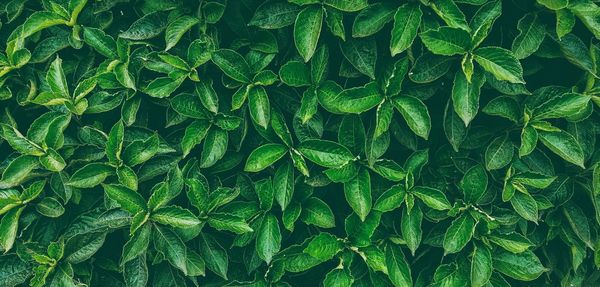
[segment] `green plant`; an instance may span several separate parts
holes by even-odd
[[[0,55],[0,264],[0,286],[403,286],[600,286],[600,149],[595,145],[600,128],[596,105],[600,105],[600,7],[593,0],[424,0],[398,1],[376,0],[136,0],[13,0],[0,2],[0,32],[3,51]]]

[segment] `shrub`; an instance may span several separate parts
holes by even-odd
[[[599,286],[600,154],[596,142],[599,126],[595,105],[600,104],[600,7],[591,0],[429,0],[411,1],[361,0],[167,0],[47,0],[37,1],[13,0],[0,3],[3,52],[0,61],[0,286],[411,286]]]

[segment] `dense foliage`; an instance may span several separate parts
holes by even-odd
[[[596,104],[600,103],[600,7],[592,0],[288,0],[267,1],[255,0],[7,0],[1,1],[0,115],[0,286],[369,286],[600,286],[600,151],[595,142],[600,129]]]

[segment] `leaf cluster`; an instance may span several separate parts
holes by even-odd
[[[600,286],[600,148],[596,145],[600,128],[600,44],[600,6],[591,0],[268,0],[29,0],[0,0],[0,286],[128,286],[328,286],[461,286],[484,287],[529,286]]]

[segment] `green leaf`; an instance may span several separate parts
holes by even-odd
[[[580,145],[574,137],[570,134],[564,131],[554,131],[550,132],[546,131],[538,130],[539,140],[540,138],[541,142],[553,152],[558,155],[565,160],[578,166],[584,169],[584,156],[583,151]]]
[[[121,152],[123,147],[124,133],[124,125],[122,121],[118,121],[111,129],[109,133],[105,148],[105,152],[108,159],[110,163],[115,164],[120,162],[121,158]]]
[[[385,249],[385,262],[387,267],[388,273],[389,278],[393,285],[397,287],[406,286],[413,286],[413,283],[410,266],[408,264],[400,247],[393,244],[388,244]]]
[[[282,82],[289,86],[296,87],[308,86],[311,85],[311,77],[310,72],[307,66],[303,62],[299,61],[289,61],[281,67],[279,71],[279,75]]]
[[[207,268],[212,271],[222,278],[226,279],[228,278],[227,274],[229,267],[228,261],[229,261],[228,255],[226,250],[211,236],[207,234],[203,234],[199,236],[200,242],[200,253],[202,257],[205,260]]]
[[[429,2],[428,4],[441,19],[447,24],[451,27],[455,28],[459,28],[469,32],[470,29],[466,21],[465,16],[453,0],[439,0]]]
[[[412,131],[417,135],[427,140],[431,129],[431,118],[430,118],[427,106],[420,100],[416,98],[409,96],[400,96],[392,99],[394,106],[400,113]]]
[[[208,224],[212,227],[218,230],[224,230],[232,232],[236,234],[242,234],[250,232],[253,232],[253,229],[245,222],[244,218],[237,216],[229,214],[223,213],[212,213],[208,220]]]
[[[334,215],[330,207],[326,203],[319,199],[315,197],[310,197],[303,203],[302,208],[302,219],[305,223],[317,226],[323,228],[331,228],[335,227],[335,220]]]
[[[492,262],[492,254],[489,248],[485,245],[475,244],[472,256],[470,275],[471,282],[471,286],[476,287],[480,287],[485,286],[489,282],[492,275],[494,269]]]
[[[398,8],[394,16],[394,23],[391,34],[390,47],[392,57],[408,49],[412,44],[417,34],[418,29],[421,23],[421,18],[423,15],[419,5],[415,3],[407,3]]]
[[[548,100],[548,101],[539,106],[533,111],[532,118],[538,120],[557,118],[562,118],[571,116],[586,108],[591,99],[589,96],[577,93],[565,93],[561,95]]]
[[[335,100],[333,100],[334,110],[340,113],[353,113],[357,114],[362,113],[371,109],[383,101],[383,95],[378,91],[376,82],[371,82],[362,87],[357,87],[344,90],[335,97]]]
[[[153,230],[153,235],[152,240],[156,249],[160,251],[169,262],[172,265],[182,271],[184,275],[188,273],[186,261],[187,259],[187,249],[185,245],[179,236],[175,233],[169,229],[164,227],[159,226],[155,226]],[[202,244],[199,245],[202,247]]]
[[[340,11],[331,8],[325,7],[326,15],[325,20],[329,31],[335,36],[344,41],[346,40],[346,33],[344,23],[344,17],[343,19],[344,14]]]
[[[158,134],[154,134],[148,138],[144,140],[136,140],[129,144],[125,149],[123,153],[123,159],[125,163],[129,166],[134,166],[145,162],[154,156],[159,150],[159,139]]]
[[[522,111],[520,109],[519,105],[514,98],[507,96],[501,96],[497,97],[488,102],[488,104],[481,111],[489,115],[499,116],[507,119],[516,123],[518,122],[521,116]]]
[[[301,143],[298,149],[302,154],[304,156],[311,161],[319,165],[330,168],[342,166],[355,158],[350,151],[345,147],[335,142],[324,140],[311,139],[313,140],[307,140]]]
[[[167,14],[161,11],[158,11],[147,14],[133,22],[127,30],[119,34],[119,37],[130,40],[145,40],[153,38],[157,36],[164,31],[167,25]]]
[[[545,37],[546,30],[545,27],[539,18],[537,14],[527,14],[519,20],[517,27],[520,33],[512,42],[512,51],[517,59],[522,59],[526,58],[538,50]]]
[[[295,182],[294,169],[292,164],[288,161],[280,166],[275,173],[273,180],[273,189],[276,191],[274,196],[277,202],[280,206],[284,212],[292,200],[294,193],[295,186]]]
[[[495,270],[497,270],[503,274],[514,279],[524,281],[532,281],[538,278],[543,273],[547,271],[547,270],[542,264],[537,256],[531,251],[527,251],[516,254],[500,250],[493,255],[493,265]]]
[[[538,3],[552,10],[559,10],[566,7],[569,3],[569,0],[537,0]]]
[[[436,210],[447,210],[452,207],[450,203],[442,191],[434,188],[421,186],[416,186],[409,192],[420,199],[428,206]]]
[[[501,16],[502,12],[502,2],[497,0],[488,2],[480,7],[472,18],[469,24],[471,30],[471,34],[473,47],[479,46],[489,34],[497,18]]]
[[[59,201],[52,197],[46,197],[36,204],[36,211],[44,216],[52,218],[57,218],[64,214],[65,210],[65,209]]]
[[[559,40],[563,37],[571,32],[576,22],[576,19],[574,13],[567,9],[556,10],[556,33]]]
[[[539,208],[534,198],[530,194],[520,192],[516,192],[510,200],[510,202],[515,211],[523,218],[532,222],[537,223],[539,216],[538,210]]]
[[[400,184],[391,187],[380,195],[374,204],[373,209],[378,211],[385,212],[391,211],[397,208],[399,208],[402,203],[405,199],[406,195],[406,191],[404,186]]]
[[[40,31],[46,28],[67,23],[67,21],[61,15],[48,11],[38,11],[28,16],[24,23],[18,28],[13,31],[8,38],[8,41],[12,41],[19,38],[24,39],[31,36]]]
[[[300,11],[296,18],[294,26],[294,43],[299,53],[306,63],[311,59],[316,49],[320,34],[323,20],[323,8],[316,5],[311,5]]]
[[[262,170],[270,166],[284,156],[288,150],[287,146],[280,144],[275,144],[266,144],[257,148],[250,154],[248,158],[244,170],[251,172],[257,172]]]
[[[293,24],[299,11],[299,7],[293,4],[285,2],[265,2],[257,8],[249,24],[255,26],[265,29],[279,29]]]
[[[384,27],[384,25],[390,21],[396,12],[396,7],[387,3],[375,3],[360,11],[356,17],[353,23],[352,30],[352,38],[366,37],[372,35],[376,33]]]
[[[95,49],[97,52],[110,59],[118,59],[117,46],[115,40],[109,35],[108,35],[103,31],[99,29],[91,27],[84,27],[83,34],[85,43]]]
[[[208,81],[203,81],[197,82],[195,88],[195,92],[199,97],[201,102],[205,108],[214,114],[218,113],[219,109],[219,100],[216,92],[213,87],[212,79]]]
[[[472,167],[466,171],[463,177],[459,183],[459,185],[464,195],[465,201],[475,203],[485,194],[488,184],[488,176],[485,169],[479,164]]]
[[[211,126],[209,122],[204,120],[194,120],[190,125],[186,127],[184,135],[181,141],[181,147],[184,158],[190,153],[192,149],[200,143],[206,136]]]
[[[520,253],[524,252],[534,245],[529,239],[517,233],[513,232],[512,233],[502,234],[493,234],[488,237],[490,241],[510,252],[515,253]]]
[[[430,30],[420,34],[421,40],[428,50],[435,54],[448,56],[464,54],[470,49],[471,41],[469,33],[462,29],[449,27],[441,27],[436,30]]]
[[[342,242],[337,238],[329,233],[322,232],[312,238],[303,252],[308,254],[315,258],[325,261],[332,259],[336,254],[342,250],[343,246]]]
[[[359,11],[367,7],[368,5],[368,1],[366,0],[324,0],[323,2],[324,4],[345,12],[354,12]]]
[[[255,187],[257,195],[258,195],[259,203],[261,209],[267,211],[271,209],[273,204],[274,198],[274,192],[271,178],[265,178],[255,183]]]
[[[270,104],[269,99],[264,87],[260,86],[256,86],[251,88],[248,94],[248,104],[252,120],[260,127],[267,130],[270,120]]]
[[[156,210],[151,214],[150,219],[158,223],[172,226],[178,228],[191,228],[201,223],[201,221],[190,211],[186,209],[176,206],[166,206]]]
[[[202,102],[199,97],[193,94],[183,93],[178,95],[171,99],[171,107],[179,114],[186,117],[197,119],[208,119],[210,116],[209,112],[203,107]]]
[[[150,224],[145,224],[137,230],[130,238],[124,246],[123,248],[121,260],[120,264],[123,265],[133,260],[137,257],[144,253],[148,247],[150,240],[152,229]]]
[[[278,253],[281,247],[281,234],[278,221],[276,217],[270,214],[267,214],[262,221],[260,227],[257,231],[256,247],[256,251],[259,257],[269,264],[273,258],[274,255]]]
[[[450,226],[447,230],[444,236],[443,247],[446,254],[456,253],[462,250],[471,240],[474,234],[476,222],[471,215],[467,211],[454,220],[453,220]]]
[[[524,83],[523,76],[523,70],[519,61],[510,51],[499,47],[485,47],[476,49],[473,53],[475,61],[488,72],[492,74],[497,79],[503,81],[508,81],[512,83]]]
[[[15,254],[7,254],[0,257],[0,262],[2,262],[0,269],[0,284],[3,286],[16,286],[25,282],[26,279],[29,278],[32,272],[31,267],[28,262],[22,260]]]
[[[492,170],[499,169],[504,167],[510,163],[513,157],[514,153],[514,145],[510,140],[507,134],[496,137],[487,147],[485,151],[485,165],[487,170]]]
[[[0,222],[0,245],[6,254],[12,247],[15,241],[17,235],[19,218],[25,207],[24,206],[19,208],[13,209],[5,214],[2,218]]]
[[[363,168],[359,170],[358,175],[349,181],[344,184],[344,192],[346,200],[352,209],[359,217],[363,221],[365,220],[370,211],[372,206],[371,185],[370,175],[366,169]]]
[[[452,105],[451,106],[449,100],[444,111],[444,132],[454,151],[458,152],[462,143],[467,135],[467,129],[464,124],[462,120],[456,113]]]
[[[115,184],[104,184],[103,187],[106,195],[111,199],[118,203],[120,207],[132,214],[136,214],[147,209],[146,202],[142,196],[138,193],[124,186]]]
[[[217,163],[225,154],[227,150],[228,142],[228,133],[223,130],[214,128],[209,130],[204,141],[203,148],[200,159],[199,164],[201,168],[207,168]]]
[[[146,87],[142,89],[145,93],[155,98],[165,98],[170,96],[181,84],[186,77],[180,76],[179,78],[173,79],[169,77],[162,77],[156,78],[149,83]]]
[[[51,90],[54,94],[61,95],[59,96],[66,99],[70,98],[70,94],[65,75],[62,66],[62,59],[61,60],[58,56],[52,63],[46,75],[46,80]]]
[[[2,130],[2,136],[12,148],[20,153],[29,155],[40,156],[44,154],[42,147],[33,142],[23,135],[14,127],[6,124],[0,123],[0,127]]]
[[[481,88],[485,82],[485,79],[482,73],[475,73],[470,82],[466,77],[463,72],[458,71],[455,75],[452,91],[452,98],[454,109],[457,114],[463,121],[466,127],[474,119],[479,109],[479,101]]]
[[[562,209],[564,215],[572,229],[575,233],[589,248],[593,249],[595,248],[592,242],[589,225],[587,218],[583,210],[576,204],[572,201],[570,201],[564,204]]]
[[[408,247],[411,251],[411,253],[414,257],[416,251],[420,244],[422,237],[422,226],[423,214],[419,206],[415,206],[409,213],[407,209],[403,209],[402,213],[401,224],[401,230],[402,236],[406,242]]]
[[[252,77],[251,69],[244,57],[235,51],[228,49],[221,49],[213,52],[211,58],[213,63],[219,67],[226,75],[235,80],[244,83],[249,83]]]
[[[67,184],[70,186],[78,188],[91,188],[96,186],[100,184],[110,175],[114,174],[114,168],[106,164],[100,163],[90,163],[79,169],[73,173]]]
[[[414,82],[419,83],[429,83],[434,81],[438,79],[448,72],[453,63],[455,59],[453,58],[429,53],[425,53],[418,58],[408,74],[410,79]]]
[[[323,282],[323,287],[345,287],[352,286],[354,279],[348,270],[344,269],[334,269],[327,273]]]
[[[362,121],[360,116],[352,115],[344,116],[340,124],[338,134],[338,142],[345,146],[354,154],[358,154],[365,150],[366,142],[366,132]]]
[[[375,39],[371,38],[362,38],[358,39],[351,39],[340,44],[340,48],[345,58],[349,61],[351,65],[364,75],[366,75],[372,79],[375,79],[375,68],[377,60],[377,48]]]
[[[567,60],[576,66],[595,75],[596,71],[594,67],[593,59],[591,58],[588,47],[586,45],[580,38],[575,35],[571,33],[564,36],[561,40],[557,42],[564,57]]]
[[[196,24],[200,21],[197,18],[185,15],[183,15],[168,23],[165,32],[165,38],[166,46],[165,51],[168,51],[178,43],[182,36]]]

